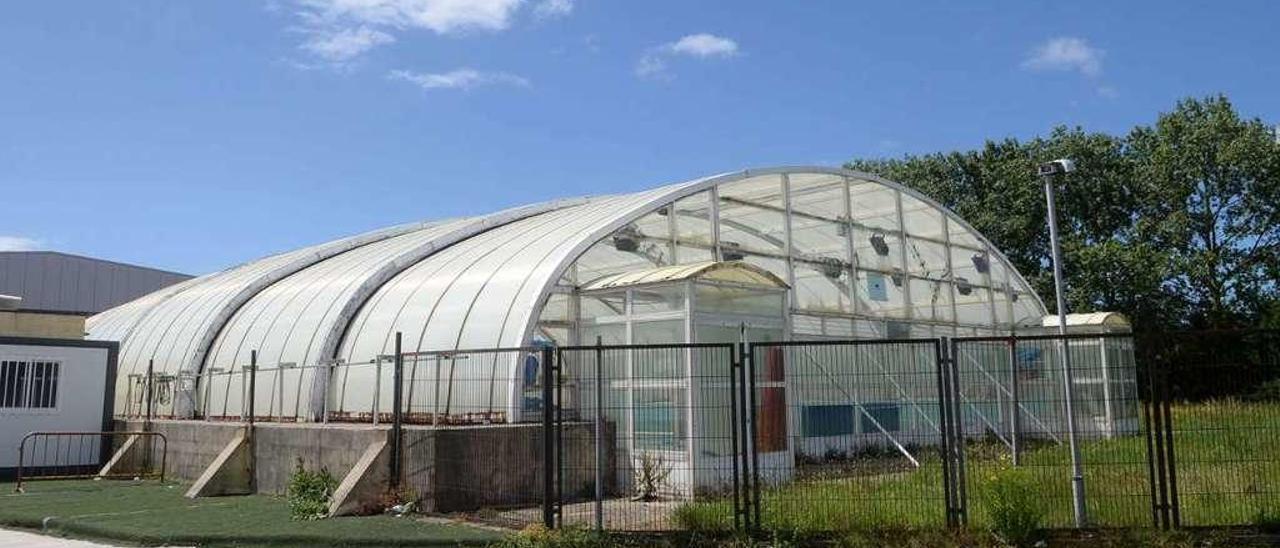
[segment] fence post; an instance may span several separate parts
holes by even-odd
[[[1156,386],[1154,364],[1149,362],[1146,368],[1146,376],[1147,396],[1143,405],[1145,423],[1149,480],[1153,525],[1163,530],[1168,530],[1169,526],[1163,441],[1163,428],[1161,424],[1160,392]]]
[[[750,419],[748,408],[748,363],[755,348],[748,346],[745,340],[745,328],[738,343],[739,353],[739,361],[736,373],[738,377],[737,422],[738,438],[741,443],[741,502],[742,524],[745,531],[754,532],[752,507],[751,466],[753,447],[751,436],[752,430],[749,425]]]
[[[542,426],[541,430],[543,439],[543,495],[542,514],[544,527],[551,529],[555,528],[554,509],[555,473],[556,469],[555,456],[555,442],[552,431],[553,427],[553,394],[552,390],[553,376],[551,365],[544,358],[541,364],[542,379]]]
[[[945,520],[948,528],[953,528],[957,526],[955,515],[956,504],[952,478],[954,466],[951,450],[951,437],[952,427],[950,415],[950,392],[944,357],[940,340],[934,340],[934,348],[935,368],[938,393],[938,416],[941,427],[939,445],[939,450],[942,462],[942,479],[944,492]]]
[[[1174,432],[1171,413],[1171,395],[1169,385],[1169,375],[1165,372],[1161,372],[1158,376],[1161,386],[1162,397],[1161,408],[1163,416],[1163,424],[1165,431],[1165,442],[1167,454],[1166,463],[1166,472],[1168,480],[1169,500],[1169,510],[1172,528],[1181,528],[1180,505],[1177,484],[1177,469],[1176,465]]]
[[[961,394],[957,355],[957,341],[944,337],[942,341],[946,358],[945,362],[948,368],[952,392],[951,403],[953,407],[951,416],[954,423],[953,437],[955,441],[953,448],[955,455],[955,472],[954,481],[957,505],[957,514],[958,524],[962,527],[968,526],[967,503],[966,439],[964,428]]]
[[[392,433],[391,464],[391,486],[396,489],[400,485],[402,450],[402,423],[403,371],[402,332],[396,332],[395,339],[395,356],[393,376],[394,380],[393,392]]]
[[[1018,377],[1017,337],[1010,337],[1008,344],[1009,351],[1011,395],[1012,404],[1011,413],[1011,430],[1010,440],[1012,455],[1012,465],[1016,467],[1020,465],[1020,395]]]
[[[560,368],[560,364],[554,361],[554,355],[550,346],[544,346],[542,350],[543,363],[551,364],[554,371],[555,384],[555,447],[556,482],[555,515],[558,527],[563,527],[563,514],[562,509],[564,488],[563,459],[564,448],[563,429],[563,376]]]
[[[603,446],[602,442],[604,417],[603,396],[604,385],[603,380],[603,347],[602,336],[597,335],[595,355],[596,361],[595,404],[595,418],[594,423],[595,441],[595,526],[597,531],[603,531],[603,469],[605,465]]]
[[[749,477],[750,487],[750,523],[752,528],[758,530],[761,522],[759,458],[759,428],[757,418],[756,380],[754,355],[748,353],[745,358],[746,389],[747,419],[749,423],[750,438],[744,441],[750,453],[750,465],[751,473]],[[742,344],[746,344],[745,323],[741,328]]]

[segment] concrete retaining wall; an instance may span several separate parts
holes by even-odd
[[[426,511],[468,511],[488,507],[537,506],[542,500],[543,443],[540,424],[500,425],[434,428],[408,425],[404,430],[404,486],[414,490]],[[253,466],[257,493],[283,494],[300,458],[307,469],[327,469],[337,480],[342,480],[374,441],[390,439],[390,426],[300,423],[256,423],[253,434]],[[164,433],[169,442],[165,476],[185,482],[194,481],[246,424],[241,423],[159,420],[152,422],[152,431]],[[594,442],[591,424],[576,423],[563,426],[565,501],[594,489]],[[606,490],[613,491],[615,463],[613,427],[605,429]],[[142,430],[142,420],[117,421],[117,430]],[[159,445],[153,448],[153,459],[159,459]]]

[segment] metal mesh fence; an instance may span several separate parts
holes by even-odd
[[[961,436],[964,440],[969,523],[982,526],[991,524],[992,512],[1009,485],[1033,485],[1036,499],[1028,502],[1043,512],[1043,523],[1050,527],[1074,527],[1071,438],[1077,442],[1084,481],[1087,524],[1095,526],[1138,526],[1152,523],[1152,473],[1148,463],[1148,438],[1144,430],[1132,338],[1127,335],[1098,335],[957,339],[953,347],[956,366],[955,396],[959,410]],[[1062,366],[1065,348],[1072,373],[1072,405],[1068,407]],[[1066,421],[1069,407],[1075,421]]]
[[[992,525],[994,508],[1019,485],[1047,528],[1074,526],[1072,440],[1078,445],[1087,525],[1105,527],[1161,525],[1269,525],[1280,521],[1280,334],[1276,331],[1164,333],[1157,336],[1091,334],[915,340],[803,341],[779,343],[588,346],[401,353],[361,363],[285,364],[206,371],[201,375],[133,375],[127,380],[123,415],[134,417],[398,424],[395,460],[403,477],[431,477],[429,510],[460,513],[515,527],[544,522],[627,531],[770,529],[826,531],[883,526]],[[1063,361],[1070,363],[1073,399],[1067,405]]]
[[[753,447],[759,460],[761,527],[791,530],[844,530],[886,525],[913,527],[940,526],[947,522],[941,447],[943,427],[939,387],[939,346],[936,340],[916,341],[863,341],[782,343],[752,346],[754,425]]]
[[[1139,346],[1142,365],[1148,371],[1164,404],[1153,420],[1161,422],[1165,434],[1158,442],[1163,450],[1158,459],[1168,479],[1161,496],[1173,524],[1192,526],[1254,526],[1271,527],[1280,522],[1280,331],[1213,331],[1146,335]]]

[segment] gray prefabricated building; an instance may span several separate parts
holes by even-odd
[[[91,315],[107,310],[165,287],[191,279],[189,275],[134,265],[52,251],[0,251],[0,294],[22,297],[22,307],[27,310]]]

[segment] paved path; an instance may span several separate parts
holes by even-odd
[[[5,529],[0,529],[0,548],[97,548],[108,547],[112,545],[100,544],[86,541],[47,536],[28,532]]]

